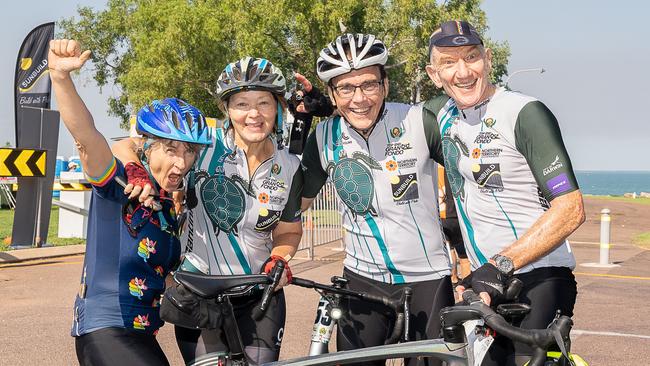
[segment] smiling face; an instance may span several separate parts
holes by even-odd
[[[234,129],[235,141],[239,146],[242,143],[248,145],[264,141],[273,131],[276,123],[277,109],[277,102],[272,93],[265,91],[243,91],[235,94],[230,97],[227,102],[227,109],[229,118]]]
[[[160,187],[164,190],[168,192],[174,191],[178,189],[184,177],[193,165],[199,150],[198,145],[192,145],[178,141],[163,139],[156,139],[149,149],[146,150],[147,159],[152,175]]]
[[[372,126],[377,119],[384,101],[385,96],[388,94],[388,81],[386,78],[382,79],[379,66],[370,66],[358,70],[354,70],[348,73],[332,79],[330,89],[330,95],[337,108],[339,113],[357,130],[365,130]],[[353,94],[346,98],[341,96],[337,90],[344,90],[354,88]],[[376,83],[380,83],[378,88],[375,88]]]
[[[465,109],[476,105],[490,97],[496,88],[490,83],[489,77],[492,57],[490,50],[478,45],[471,46],[449,47],[434,47],[431,54],[431,64],[426,66],[427,73],[436,86],[443,89],[456,103],[459,108]]]

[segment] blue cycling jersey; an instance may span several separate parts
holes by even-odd
[[[175,233],[177,224],[173,203],[168,199],[162,199],[163,210],[159,214],[132,202],[132,212],[124,210],[128,202],[122,188],[115,180],[115,176],[126,177],[122,163],[114,159],[101,178],[87,178],[94,186],[89,210],[86,251],[80,288],[74,306],[74,320],[71,334],[78,336],[106,327],[118,327],[153,335],[164,324],[159,315],[159,301],[165,286],[165,277],[178,261],[180,254],[180,243]],[[123,220],[123,215],[129,215],[130,225]]]

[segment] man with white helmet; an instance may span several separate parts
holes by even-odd
[[[340,114],[319,124],[308,138],[302,160],[304,173],[303,209],[309,205],[329,177],[333,182],[343,206],[344,241],[346,248],[344,275],[350,288],[396,297],[402,287],[409,286],[414,290],[410,318],[412,340],[438,338],[440,325],[438,314],[441,308],[453,304],[449,259],[444,245],[435,198],[437,168],[430,156],[439,146],[431,146],[425,136],[432,135],[423,124],[421,107],[384,102],[390,86],[384,67],[389,53],[383,42],[368,34],[343,34],[321,51],[317,63],[317,75],[326,84],[331,99]],[[394,320],[383,307],[350,299],[342,303],[345,313],[338,326],[337,345],[339,350],[381,345],[391,332]],[[409,364],[431,362],[412,359]]]

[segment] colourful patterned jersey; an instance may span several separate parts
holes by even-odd
[[[200,170],[195,176],[198,205],[190,211],[183,230],[182,241],[188,250],[196,254],[208,265],[209,273],[222,275],[259,273],[264,262],[269,256],[273,245],[272,232],[279,222],[295,222],[300,220],[300,205],[302,186],[302,175],[298,158],[285,150],[275,150],[272,156],[263,162],[250,174],[245,152],[235,145],[231,130],[226,135],[222,129],[216,129],[214,146],[204,150],[199,159],[198,165]]]
[[[180,244],[178,238],[172,233],[176,231],[176,216],[171,200],[162,200],[163,210],[158,214],[138,205],[133,207],[133,211],[125,209],[127,200],[122,187],[114,180],[117,175],[126,181],[123,164],[114,158],[112,164],[101,177],[96,179],[88,178],[93,185],[93,189],[88,218],[87,243],[80,289],[75,302],[72,335],[79,336],[105,327],[118,327],[154,335],[163,324],[158,311],[160,297],[165,287],[165,277],[178,261],[180,254]],[[128,215],[126,222],[122,215]]]
[[[521,237],[549,207],[549,203],[555,198],[578,189],[570,160],[562,140],[557,120],[544,104],[534,98],[498,88],[491,99],[474,107],[460,111],[452,99],[446,96],[433,99],[425,104],[425,119],[440,129],[432,129],[430,140],[439,141],[439,152],[444,155],[445,167],[453,193],[467,251],[474,268],[479,266]],[[539,260],[520,269],[518,273],[528,272],[535,268],[553,266],[575,267],[575,261],[567,241]]]
[[[425,136],[421,107],[386,102],[379,119],[367,140],[338,115],[319,124],[308,139],[303,156],[303,164],[305,184],[303,196],[314,198],[329,177],[335,186],[341,204],[346,252],[345,267],[362,276],[386,283],[416,282],[437,279],[450,274],[450,264],[443,240],[436,199],[437,181],[437,168],[431,157],[431,147]]]

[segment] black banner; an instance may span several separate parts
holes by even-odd
[[[15,78],[15,121],[16,143],[20,140],[21,123],[20,116],[20,108],[26,106],[40,108],[50,108],[51,84],[47,62],[47,58],[49,50],[49,41],[53,39],[54,33],[54,22],[49,22],[41,25],[33,29],[27,36],[23,42],[20,49],[17,60]]]

